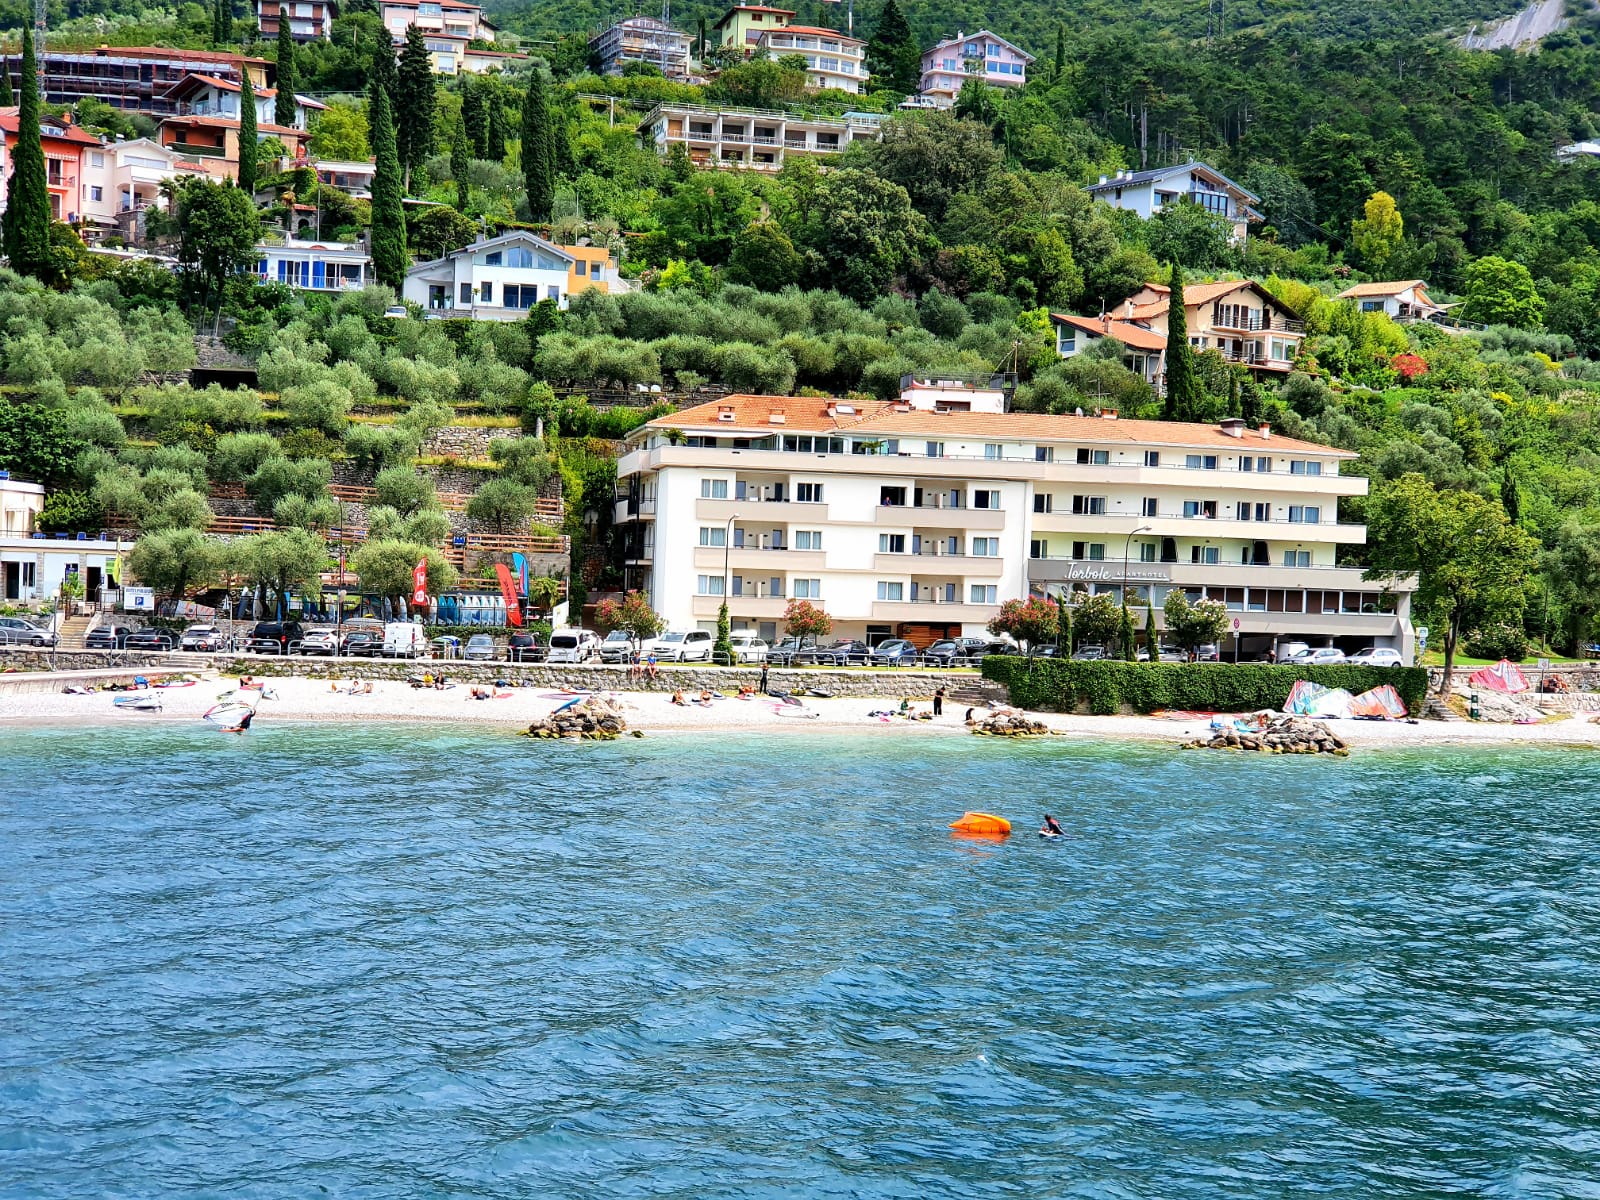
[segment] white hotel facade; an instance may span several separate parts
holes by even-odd
[[[783,611],[791,599],[810,599],[833,617],[835,636],[876,640],[903,635],[921,644],[945,636],[980,636],[1005,599],[1078,590],[1120,596],[1126,579],[1130,604],[1161,606],[1171,587],[1227,604],[1241,655],[1256,656],[1289,639],[1342,647],[1391,646],[1412,658],[1411,581],[1390,590],[1362,578],[1362,568],[1336,565],[1341,547],[1364,544],[1365,526],[1338,520],[1339,498],[1366,495],[1367,479],[1339,473],[1354,454],[1231,422],[1209,425],[1011,413],[945,390],[912,387],[902,401],[858,403],[791,397],[736,396],[657,419],[631,434],[620,460],[616,519],[626,538],[627,587],[643,590],[672,628],[712,627],[725,596],[734,626],[781,637]]]

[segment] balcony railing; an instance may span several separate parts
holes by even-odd
[[[1303,333],[1305,329],[1304,322],[1280,317],[1265,317],[1255,315],[1243,321],[1229,320],[1213,320],[1213,328],[1252,332],[1275,331],[1297,333]]]

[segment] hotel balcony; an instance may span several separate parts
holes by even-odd
[[[956,555],[926,550],[915,553],[878,553],[873,556],[873,571],[881,573],[902,574],[935,571],[952,576],[994,578],[1004,574],[1004,560],[996,556]]]
[[[908,528],[944,527],[981,530],[1001,530],[1006,526],[1005,512],[1001,509],[983,509],[926,503],[922,505],[880,505],[873,510],[874,524]]]
[[[1237,540],[1327,544],[1365,544],[1366,526],[1360,523],[1320,521],[1316,523],[1290,521],[1282,518],[1258,521],[1243,521],[1224,515],[1216,517],[1185,517],[1171,513],[1148,517],[1123,512],[1095,515],[1055,512],[1033,515],[1031,525],[1034,535],[1104,536],[1115,539],[1125,538],[1136,529],[1142,529],[1136,539],[1152,540],[1165,537],[1200,541]]]
[[[735,595],[726,597],[731,617],[749,619],[781,619],[790,601],[788,597],[776,596]],[[695,595],[691,602],[691,614],[698,618],[717,618],[724,597],[711,595]],[[819,605],[825,607],[825,602],[817,601]]]
[[[894,601],[875,601],[871,603],[870,620],[877,621],[924,623],[946,623],[985,624],[999,614],[999,605],[972,604],[929,597],[925,599]]]
[[[826,568],[826,552],[793,550],[786,545],[767,547],[748,545],[744,547],[735,546],[726,552],[729,571],[753,571],[767,575],[789,571],[820,571]],[[723,571],[725,550],[721,547],[695,547],[693,565],[700,571],[719,573]]]
[[[829,521],[828,508],[825,503],[802,503],[794,501],[764,501],[750,498],[727,500],[697,499],[695,515],[699,521],[724,523],[735,516],[768,525],[802,522],[816,523]]]

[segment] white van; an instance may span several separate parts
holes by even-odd
[[[385,625],[382,652],[383,657],[414,659],[428,653],[428,643],[424,627],[410,622],[393,622]]]
[[[581,629],[566,629],[554,632],[550,638],[548,655],[546,661],[553,664],[568,663],[582,663],[599,659],[601,640],[593,631]]]
[[[715,642],[714,635],[709,631],[701,629],[670,631],[645,643],[642,649],[647,654],[653,652],[659,660],[668,662],[711,661]]]

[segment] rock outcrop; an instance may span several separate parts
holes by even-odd
[[[973,722],[972,732],[979,736],[993,736],[1013,738],[1047,736],[1052,732],[1048,726],[1040,722],[1030,720],[1025,715],[1015,712],[998,712]]]
[[[1348,746],[1325,723],[1298,716],[1275,716],[1269,719],[1264,729],[1255,731],[1232,728],[1219,731],[1208,740],[1196,739],[1182,744],[1182,749],[1213,749],[1250,751],[1280,754],[1304,754],[1327,753],[1344,756],[1349,754]]]
[[[618,707],[598,696],[590,696],[578,704],[533,723],[528,728],[524,736],[542,739],[570,738],[596,740],[614,740],[627,731],[627,723]],[[637,730],[633,736],[642,736]]]

